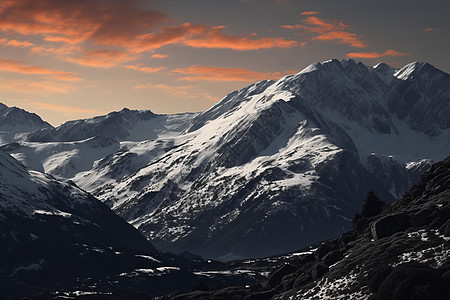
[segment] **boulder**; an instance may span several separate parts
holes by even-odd
[[[371,232],[374,239],[377,240],[390,236],[398,232],[404,231],[411,226],[410,218],[409,218],[408,214],[404,213],[397,213],[393,214],[387,215],[379,219],[371,224]]]
[[[322,260],[327,266],[331,266],[333,264],[337,262],[343,258],[341,251],[337,250],[335,250],[328,253],[328,254],[324,256]]]
[[[296,279],[294,283],[294,288],[299,287],[301,287],[311,282],[313,279],[311,275],[312,274],[305,273],[301,271],[298,271],[296,275]]]
[[[267,283],[267,287],[274,288],[281,284],[283,277],[290,274],[294,273],[297,271],[298,267],[295,266],[287,263],[277,270],[271,274],[269,278]]]
[[[282,284],[284,292],[285,291],[287,291],[293,288],[296,279],[296,275],[294,272],[283,277],[281,284]]]
[[[318,261],[319,260],[323,258],[323,257],[331,251],[339,249],[339,247],[338,238],[334,238],[336,239],[329,240],[325,242],[321,245],[319,247],[315,252],[315,255]]]
[[[438,212],[435,206],[428,206],[423,208],[419,211],[415,213],[414,214],[411,218],[411,224],[416,227],[421,227],[425,225],[430,224],[437,216]]]
[[[348,233],[344,233],[339,237],[338,242],[339,246],[339,250],[343,251],[348,250],[349,247],[348,244],[356,239],[356,238],[353,232],[346,232]]]
[[[323,263],[319,262],[320,263],[316,263],[313,268],[312,271],[311,275],[314,280],[319,278],[323,276],[327,271],[328,273],[329,267]]]

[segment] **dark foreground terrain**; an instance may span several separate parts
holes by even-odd
[[[224,289],[171,294],[162,299],[352,299],[449,299],[450,289],[450,157],[434,165],[422,178],[419,184],[415,185],[400,199],[382,210],[381,214],[371,217],[360,216],[356,219],[354,230],[320,244],[316,250],[277,258],[256,260],[248,264],[248,269],[258,269],[260,273],[263,265],[270,273],[267,280],[255,285],[244,287],[229,287]],[[269,261],[278,261],[277,266],[270,266]]]

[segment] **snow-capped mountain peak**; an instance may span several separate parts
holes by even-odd
[[[44,121],[37,115],[16,107],[9,107],[2,103],[0,103],[0,145],[12,142],[15,140],[16,136],[22,133],[30,132],[41,129],[46,128],[53,128],[50,124]]]

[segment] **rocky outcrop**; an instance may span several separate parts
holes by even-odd
[[[405,230],[411,226],[410,217],[405,213],[400,213],[396,214],[391,214],[383,217],[376,221],[372,223],[370,228],[372,235],[375,240],[391,236],[394,234]]]

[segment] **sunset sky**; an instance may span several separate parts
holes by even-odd
[[[353,58],[372,66],[381,61],[397,68],[414,61],[426,61],[446,72],[450,72],[450,0],[382,0],[374,1],[352,0],[169,0],[0,0],[0,101],[9,106],[17,106],[38,114],[54,126],[68,120],[91,117],[127,107],[131,109],[149,109],[156,113],[168,113],[204,111],[228,93],[259,80],[279,78],[299,71],[313,62],[331,59]]]

